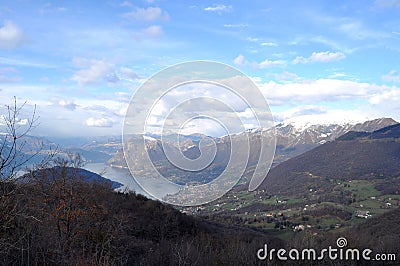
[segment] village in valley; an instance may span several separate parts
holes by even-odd
[[[377,216],[399,206],[400,202],[400,195],[383,194],[374,187],[374,182],[367,180],[350,180],[343,182],[337,182],[335,189],[331,192],[333,200],[335,194],[343,195],[340,201],[321,201],[319,195],[322,191],[314,190],[310,188],[308,195],[299,196],[267,195],[265,190],[260,190],[251,192],[247,191],[232,191],[220,199],[202,206],[181,208],[181,212],[205,217],[208,219],[214,219],[220,222],[226,222],[244,225],[260,230],[274,232],[279,236],[285,237],[294,233],[308,230],[317,235],[319,231],[334,230],[340,228],[351,226],[376,215]]]

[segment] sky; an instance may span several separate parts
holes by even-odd
[[[276,123],[287,120],[312,116],[324,121],[361,120],[382,117],[391,117],[400,121],[400,0],[326,1],[181,1],[152,0],[130,1],[107,0],[103,1],[54,1],[2,0],[0,5],[0,112],[4,112],[5,106],[12,104],[14,95],[20,104],[26,102],[25,110],[28,115],[36,104],[40,124],[35,130],[35,134],[46,136],[84,136],[121,134],[124,118],[130,99],[141,84],[157,72],[169,66],[190,60],[211,60],[231,65],[250,77],[257,85],[267,101]]]

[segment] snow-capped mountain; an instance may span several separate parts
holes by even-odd
[[[294,146],[300,144],[321,144],[333,140],[349,131],[362,131],[371,132],[390,125],[396,124],[397,122],[390,118],[382,118],[364,122],[347,122],[335,123],[329,122],[317,124],[311,122],[301,123],[296,120],[291,120],[278,124],[275,128],[275,132],[278,139],[278,145],[282,145],[286,147]]]
[[[364,122],[350,121],[335,123],[328,122],[320,124],[295,120],[291,120],[283,122],[275,126],[275,132],[277,143],[276,156],[277,154],[277,163],[285,160],[309,150],[321,144],[332,141],[350,131],[360,131],[371,132],[393,124],[397,124],[397,122],[390,118],[380,118]]]
[[[202,177],[207,176],[211,177],[217,175],[228,163],[230,155],[230,145],[248,145],[244,140],[248,138],[250,142],[251,151],[248,164],[248,167],[254,166],[258,161],[259,139],[260,133],[266,136],[271,134],[275,134],[277,143],[273,166],[298,155],[326,142],[332,141],[341,136],[349,131],[372,131],[398,123],[390,118],[382,118],[360,123],[357,121],[349,121],[337,123],[330,123],[330,122],[319,124],[311,122],[301,123],[295,120],[286,121],[277,125],[273,128],[248,130],[241,133],[214,139],[217,146],[217,153],[215,158],[207,171],[200,173]],[[170,165],[165,157],[160,139],[151,137],[146,137],[146,143],[147,151],[160,172],[168,173],[168,175],[174,176],[175,180],[189,180],[188,172],[182,171]],[[200,153],[198,146],[200,139],[207,136],[200,135],[194,141],[193,136],[183,136],[183,140],[180,147],[186,156],[193,159],[198,157]],[[119,167],[126,167],[125,159],[121,150],[109,162],[111,165]],[[128,152],[137,153],[136,144],[137,141],[144,141],[140,138],[133,138],[129,143]],[[173,145],[174,142],[169,143],[168,136],[164,140],[164,145]]]

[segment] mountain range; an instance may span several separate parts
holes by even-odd
[[[345,134],[333,141],[326,143],[276,166],[269,172],[260,189],[265,189],[266,193],[281,194],[306,193],[311,189],[316,190],[320,190],[319,193],[323,193],[332,188],[333,184],[332,180],[342,181],[361,180],[375,180],[378,187],[384,188],[384,183],[391,183],[385,189],[396,195],[400,192],[400,124],[395,124],[372,132],[361,132],[351,131]]]
[[[275,131],[277,142],[276,154],[275,159],[276,163],[279,163],[293,157],[312,149],[324,143],[332,141],[350,131],[365,132],[371,132],[397,123],[396,121],[390,118],[381,118],[364,122],[348,123],[350,122],[342,123],[307,124],[296,123],[296,121],[279,123],[275,128]]]
[[[207,138],[211,138],[216,144],[217,152],[213,161],[204,171],[194,172],[180,170],[169,162],[165,156],[159,135],[145,135],[147,151],[153,163],[161,174],[168,177],[172,181],[179,184],[196,183],[205,183],[209,182],[221,174],[227,166],[230,157],[231,145],[238,145],[240,150],[245,149],[247,144],[244,140],[247,136],[250,141],[250,154],[243,180],[244,183],[252,173],[259,159],[259,140],[260,134],[268,136],[275,133],[276,139],[276,147],[274,159],[272,165],[274,167],[287,160],[308,151],[325,143],[331,142],[349,131],[370,132],[388,126],[398,124],[392,118],[382,118],[360,123],[360,122],[327,123],[320,124],[312,123],[300,123],[295,120],[288,121],[277,124],[274,128],[266,129],[255,129],[227,136],[213,138],[201,134],[195,134],[187,136],[180,136],[179,148],[175,140],[177,135],[163,136],[164,145],[176,150],[182,149],[185,156],[194,160],[200,155],[199,142]],[[79,138],[67,139],[26,136],[20,140],[24,144],[22,152],[27,156],[40,147],[44,147],[39,156],[34,157],[35,162],[40,162],[46,152],[56,148],[59,156],[65,156],[69,153],[79,153],[86,162],[102,163],[106,162],[113,167],[127,168],[122,148],[121,138],[112,136],[88,138]],[[133,135],[129,140],[129,147],[126,152],[134,154],[146,151],[139,151],[137,143],[144,141],[141,135]],[[212,149],[212,145],[205,145],[204,150]],[[4,140],[5,135],[0,135],[0,141]],[[5,143],[5,147],[9,144]]]
[[[291,234],[296,241],[298,228],[309,232],[303,235],[308,242],[307,236],[315,235],[318,240],[313,244],[322,243],[331,243],[336,238],[349,235],[350,243],[375,245],[379,248],[386,249],[398,241],[391,235],[399,230],[398,223],[394,221],[399,212],[400,199],[400,124],[397,123],[371,132],[361,131],[350,131],[334,140],[321,144],[313,149],[280,163],[271,169],[257,190],[249,192],[247,184],[241,184],[235,187],[221,198],[202,207],[200,211],[192,212],[203,217],[210,217],[217,222],[232,222],[274,232],[286,238]],[[333,239],[331,234],[322,233],[328,231],[335,234]],[[363,223],[363,219],[371,219]]]
[[[10,199],[11,204],[2,212],[11,226],[4,227],[0,239],[4,243],[14,243],[8,246],[10,252],[1,257],[2,264],[21,264],[20,258],[28,258],[37,264],[72,262],[94,265],[100,259],[97,250],[104,251],[104,264],[123,261],[132,264],[182,264],[182,257],[186,264],[261,264],[254,255],[266,242],[270,247],[324,248],[334,244],[338,237],[346,237],[352,246],[367,248],[386,253],[398,251],[398,220],[400,200],[400,124],[391,119],[384,118],[361,123],[302,125],[294,123],[280,123],[273,129],[256,129],[230,136],[233,144],[228,143],[229,137],[214,138],[218,152],[208,171],[196,176],[198,182],[204,182],[223,168],[229,157],[230,145],[241,145],[245,136],[249,138],[252,151],[248,166],[249,174],[257,161],[258,135],[276,133],[277,145],[274,165],[264,181],[256,191],[249,192],[246,185],[240,185],[218,200],[202,206],[178,210],[168,205],[131,193],[117,193],[109,189],[122,185],[114,182],[102,187],[105,179],[84,170],[66,167],[57,167],[40,170],[34,173],[41,182],[21,187]],[[77,147],[62,147],[66,150],[84,151],[83,156],[106,159],[105,155],[113,156],[108,163],[121,167],[125,166],[118,139],[102,138],[95,140],[85,141]],[[147,150],[159,169],[174,177],[177,182],[193,181],[186,176],[179,176],[174,168],[167,165],[165,156],[158,136],[146,136]],[[194,159],[199,153],[199,142],[208,136],[198,135],[184,136],[181,143],[185,155]],[[129,152],[137,152],[135,141],[143,141],[141,136],[131,136]],[[173,139],[177,136],[167,136],[165,145],[175,145]],[[196,216],[188,216],[182,213],[192,211]],[[358,216],[363,213],[370,213],[373,217],[367,216]],[[281,265],[272,260],[271,265]]]
[[[168,161],[164,154],[163,145],[168,146],[173,149],[181,148],[184,155],[192,159],[196,158],[200,156],[199,142],[208,136],[201,135],[191,136],[181,136],[180,147],[177,146],[176,142],[171,141],[175,136],[163,137],[164,143],[161,143],[160,137],[156,135],[146,136],[146,151],[138,150],[139,144],[144,141],[141,136],[132,136],[128,141],[128,148],[126,152],[133,154],[148,152],[151,159],[156,168],[162,175],[170,178],[170,180],[179,184],[191,183],[206,183],[219,176],[226,167],[228,163],[230,156],[231,145],[239,145],[239,150],[245,150],[247,146],[240,146],[248,143],[244,141],[247,136],[250,142],[250,152],[245,177],[250,175],[258,161],[259,157],[260,141],[260,133],[267,137],[273,134],[276,136],[276,150],[272,166],[275,166],[287,160],[312,149],[320,145],[334,140],[347,132],[352,131],[369,132],[398,123],[390,118],[381,118],[361,123],[319,124],[301,124],[294,122],[283,122],[270,129],[257,129],[218,138],[212,138],[215,143],[217,148],[217,152],[214,160],[204,171],[197,172],[191,172],[180,170]],[[107,162],[112,166],[123,168],[127,167],[122,150],[118,150],[113,157]],[[210,145],[204,147],[205,150],[214,148]],[[136,162],[140,168],[140,162]]]

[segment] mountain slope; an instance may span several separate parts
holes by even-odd
[[[333,140],[351,130],[358,130],[367,131],[376,130],[388,125],[397,124],[397,122],[389,118],[383,118],[356,124],[345,123],[337,124],[311,124],[301,125],[291,122],[279,124],[274,129],[258,129],[219,138],[214,138],[217,148],[216,156],[212,163],[203,171],[197,172],[184,171],[171,164],[167,159],[164,153],[159,136],[145,137],[146,141],[147,151],[158,171],[164,176],[169,177],[171,181],[181,184],[194,182],[205,183],[209,182],[221,174],[226,167],[230,157],[231,142],[242,150],[246,150],[247,144],[245,140],[248,136],[250,143],[250,152],[247,166],[249,174],[258,162],[259,157],[260,141],[260,134],[262,134],[268,139],[272,134],[276,134],[277,145],[273,165],[274,166],[284,161],[307,151],[322,144]],[[192,159],[197,158],[201,154],[198,146],[200,139],[207,137],[203,135],[197,135],[195,139],[193,136],[182,136],[181,143],[184,155]],[[146,152],[138,149],[138,142],[143,142],[142,136],[132,136],[129,142],[127,152],[134,154]],[[109,161],[110,165],[118,167],[126,167],[124,155],[120,149]],[[165,143],[163,144],[177,150],[176,142],[171,141],[175,135],[164,137]],[[205,150],[214,148],[211,145],[205,146]],[[142,164],[138,162],[138,169],[142,170]],[[151,171],[140,171],[141,174]]]
[[[84,182],[91,183],[91,182],[99,184],[105,184],[109,186],[113,189],[119,188],[123,184],[105,178],[100,175],[81,168],[66,167],[54,166],[56,167],[42,169],[33,171],[22,176],[19,180],[37,180],[42,181],[46,178],[48,181],[57,180],[61,176],[65,176],[66,179],[76,182]]]
[[[345,180],[364,179],[369,180],[387,178],[393,179],[394,185],[398,183],[398,177],[400,177],[400,124],[396,124],[371,133],[361,133],[349,132],[337,140],[322,145],[314,149],[289,160],[273,168],[268,174],[260,189],[266,189],[267,192],[275,194],[298,193],[305,193],[310,189],[318,189],[324,187],[328,190],[331,179],[336,180]]]
[[[397,124],[397,122],[390,118],[382,118],[368,121],[361,123],[340,123],[312,124],[296,123],[296,121],[285,122],[277,125],[275,130],[277,141],[276,157],[275,161],[279,163],[288,159],[296,156],[320,145],[334,140],[339,137],[350,131],[365,132],[371,132],[388,126]]]
[[[63,175],[71,172],[71,168],[58,168],[55,172],[48,175],[47,171],[40,172],[44,176],[42,180],[19,186],[10,183],[4,184],[0,181],[1,190],[10,190],[1,197],[0,206],[0,265],[7,265],[211,265],[257,265],[258,261],[254,253],[266,243],[277,248],[284,246],[282,241],[258,231],[247,228],[218,224],[188,216],[169,206],[133,193],[124,194],[112,192],[109,187],[94,183],[83,182],[79,172],[74,175]]]
[[[295,239],[288,244],[288,248],[295,246],[300,249],[310,248],[310,245],[317,250],[321,250],[330,246],[336,247],[335,242],[340,238],[344,238],[348,241],[346,248],[357,248],[360,252],[360,261],[350,260],[344,262],[339,260],[333,261],[326,257],[325,260],[319,261],[318,265],[398,265],[400,245],[399,237],[400,235],[400,224],[399,220],[400,214],[400,208],[396,208],[379,216],[366,219],[351,227],[337,230],[339,231],[329,231],[319,232],[310,237],[310,234],[297,234]],[[375,254],[395,254],[396,258],[387,259],[387,261],[381,262],[374,261]],[[373,251],[370,257],[372,261],[363,260],[361,253],[365,249],[369,249]]]

